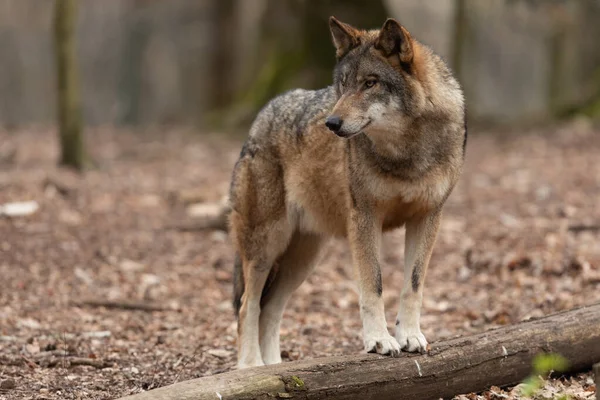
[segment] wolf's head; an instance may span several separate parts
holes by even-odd
[[[380,30],[362,31],[338,20],[334,17],[330,17],[329,24],[336,51],[337,62],[334,72],[334,84],[338,99],[330,115],[326,120],[327,127],[339,136],[348,138],[362,132],[371,135],[385,134],[392,130],[398,132],[407,120],[417,116],[426,99],[423,86],[420,80],[422,51],[419,44],[411,38],[409,32],[394,19],[387,19]]]

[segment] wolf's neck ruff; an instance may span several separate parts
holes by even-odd
[[[398,152],[392,157],[378,152],[373,142],[364,134],[360,134],[348,141],[349,155],[349,164],[352,164],[353,158],[365,160],[369,163],[369,167],[379,172],[395,177],[399,179],[408,180],[417,179],[419,175],[427,171],[418,170],[414,169],[418,162],[415,158],[419,155],[415,154],[411,155],[410,151],[404,151],[398,156]]]

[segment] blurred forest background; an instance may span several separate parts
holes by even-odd
[[[390,0],[378,1],[356,0],[122,0],[114,1],[80,0],[76,23],[76,41],[84,122],[86,126],[104,125],[131,126],[189,124],[199,127],[244,128],[249,124],[255,113],[271,96],[293,87],[315,88],[330,84],[334,55],[326,20],[331,15],[362,28],[378,28],[388,16],[397,18],[418,38],[443,56],[455,71],[465,89],[471,120],[489,122],[545,121],[550,117],[564,117],[575,113],[598,114],[600,107],[600,2],[593,0]],[[56,88],[53,29],[54,0],[1,0],[0,5],[0,123],[6,127],[54,122],[56,114]]]
[[[427,278],[422,317],[422,331],[431,343],[461,335],[468,335],[600,301],[600,123],[600,77],[600,0],[0,0],[0,400],[109,399],[235,368],[237,327],[231,301],[234,255],[227,233],[220,228],[201,230],[197,224],[209,209],[220,211],[246,130],[258,111],[272,96],[294,87],[317,88],[330,84],[335,60],[328,24],[330,14],[359,28],[380,28],[387,17],[394,17],[446,59],[465,89],[470,129],[463,174],[448,201]],[[319,266],[290,302],[282,327],[282,357],[287,361],[324,356],[357,354],[362,349],[361,324],[350,253],[345,242],[337,239],[326,246]],[[404,231],[399,229],[383,238],[381,264],[387,321],[393,325],[403,281]],[[572,400],[589,400],[595,390],[589,370],[568,379],[550,379],[545,382],[547,393],[568,393]],[[492,387],[490,392],[456,399],[521,398]],[[62,165],[78,166],[80,173]]]

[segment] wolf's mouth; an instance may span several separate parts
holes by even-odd
[[[363,130],[371,124],[372,120],[370,118],[361,128],[354,132],[346,132],[342,129],[334,133],[338,136],[344,138],[349,138],[363,132]]]

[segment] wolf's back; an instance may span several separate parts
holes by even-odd
[[[284,93],[272,99],[261,109],[251,127],[250,132],[250,139],[259,139],[274,132],[278,132],[302,135],[306,130],[311,121],[316,117],[329,111],[333,106],[336,100],[335,92],[332,85],[323,89],[315,90],[295,89]]]

